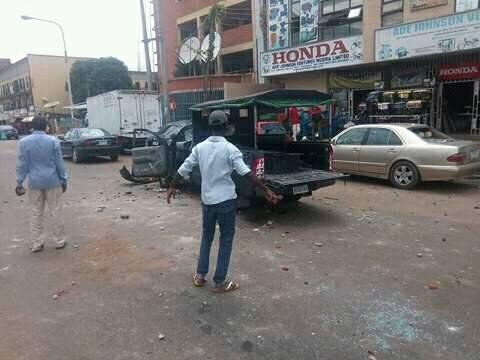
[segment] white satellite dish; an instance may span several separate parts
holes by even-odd
[[[186,64],[187,64],[195,60],[200,50],[200,41],[198,38],[194,37],[190,37],[184,41],[179,51],[178,56],[181,63]]]
[[[200,51],[200,59],[205,63],[208,57],[208,51],[210,43],[210,38],[213,34],[208,34],[205,38],[202,43]],[[214,31],[213,36],[214,36],[213,45],[214,46],[212,60],[216,58],[218,56],[221,46],[221,35]]]

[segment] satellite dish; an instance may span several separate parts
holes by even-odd
[[[182,64],[187,64],[195,60],[199,51],[200,51],[200,40],[195,37],[191,37],[185,40],[180,48],[178,55],[179,59]]]
[[[214,50],[213,48],[212,60],[216,58],[218,56],[221,46],[221,36],[216,32],[213,33],[206,36],[202,43],[200,53],[200,59],[204,62],[206,62],[208,57],[208,51],[210,43],[210,36],[214,36],[213,42]]]

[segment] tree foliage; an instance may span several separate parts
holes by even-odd
[[[86,101],[86,97],[94,96],[106,92],[119,89],[128,89],[132,88],[132,81],[128,73],[128,69],[122,61],[112,57],[107,58],[93,59],[78,61],[72,65],[70,76],[71,76],[72,92],[74,104]]]

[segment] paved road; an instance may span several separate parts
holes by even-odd
[[[125,158],[116,163],[98,161],[77,165],[66,161],[71,178],[69,190],[65,197],[69,248],[57,252],[50,243],[43,253],[32,255],[28,250],[28,208],[26,200],[13,195],[15,142],[0,142],[0,230],[0,359],[13,360],[176,359],[296,359],[349,360],[366,359],[370,350],[379,359],[449,359],[475,360],[480,352],[480,239],[480,194],[478,185],[430,184],[411,192],[396,191],[381,181],[356,178],[321,191],[295,205],[272,212],[265,208],[242,212],[239,217],[231,274],[242,286],[235,294],[215,296],[206,289],[193,289],[190,282],[198,248],[200,218],[198,194],[185,192],[170,206],[165,205],[165,194],[144,186],[130,186],[119,177],[118,170]],[[426,284],[437,284],[439,289],[429,290]],[[167,337],[161,341],[157,338],[160,332]]]

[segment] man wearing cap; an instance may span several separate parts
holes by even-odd
[[[63,249],[66,244],[64,237],[64,229],[62,209],[62,194],[67,190],[67,179],[59,141],[55,138],[46,134],[47,124],[45,118],[37,116],[32,120],[33,133],[19,141],[18,156],[16,167],[17,186],[15,191],[18,196],[22,196],[26,191],[23,186],[24,180],[28,178],[29,196],[31,207],[32,252],[41,252],[44,247],[44,238],[43,233],[45,217],[45,210],[46,204],[55,222],[53,226],[53,237],[56,249]]]
[[[242,154],[239,149],[225,139],[228,119],[224,111],[216,110],[209,115],[209,124],[211,132],[211,136],[193,148],[192,152],[179,169],[167,192],[167,202],[170,203],[171,198],[175,196],[176,187],[181,178],[187,178],[195,166],[199,166],[202,180],[201,189],[203,220],[203,226],[199,260],[196,273],[193,277],[193,282],[196,287],[202,287],[206,282],[206,276],[209,270],[209,260],[211,245],[213,241],[217,222],[220,228],[219,249],[216,270],[213,278],[214,284],[213,291],[219,293],[228,292],[238,289],[238,284],[230,280],[226,280],[230,259],[235,229],[236,199],[235,185],[231,177],[232,172],[236,171],[239,175],[248,178],[251,183],[264,191],[266,199],[274,204],[278,202],[279,197],[269,189],[255,176],[244,162]]]

